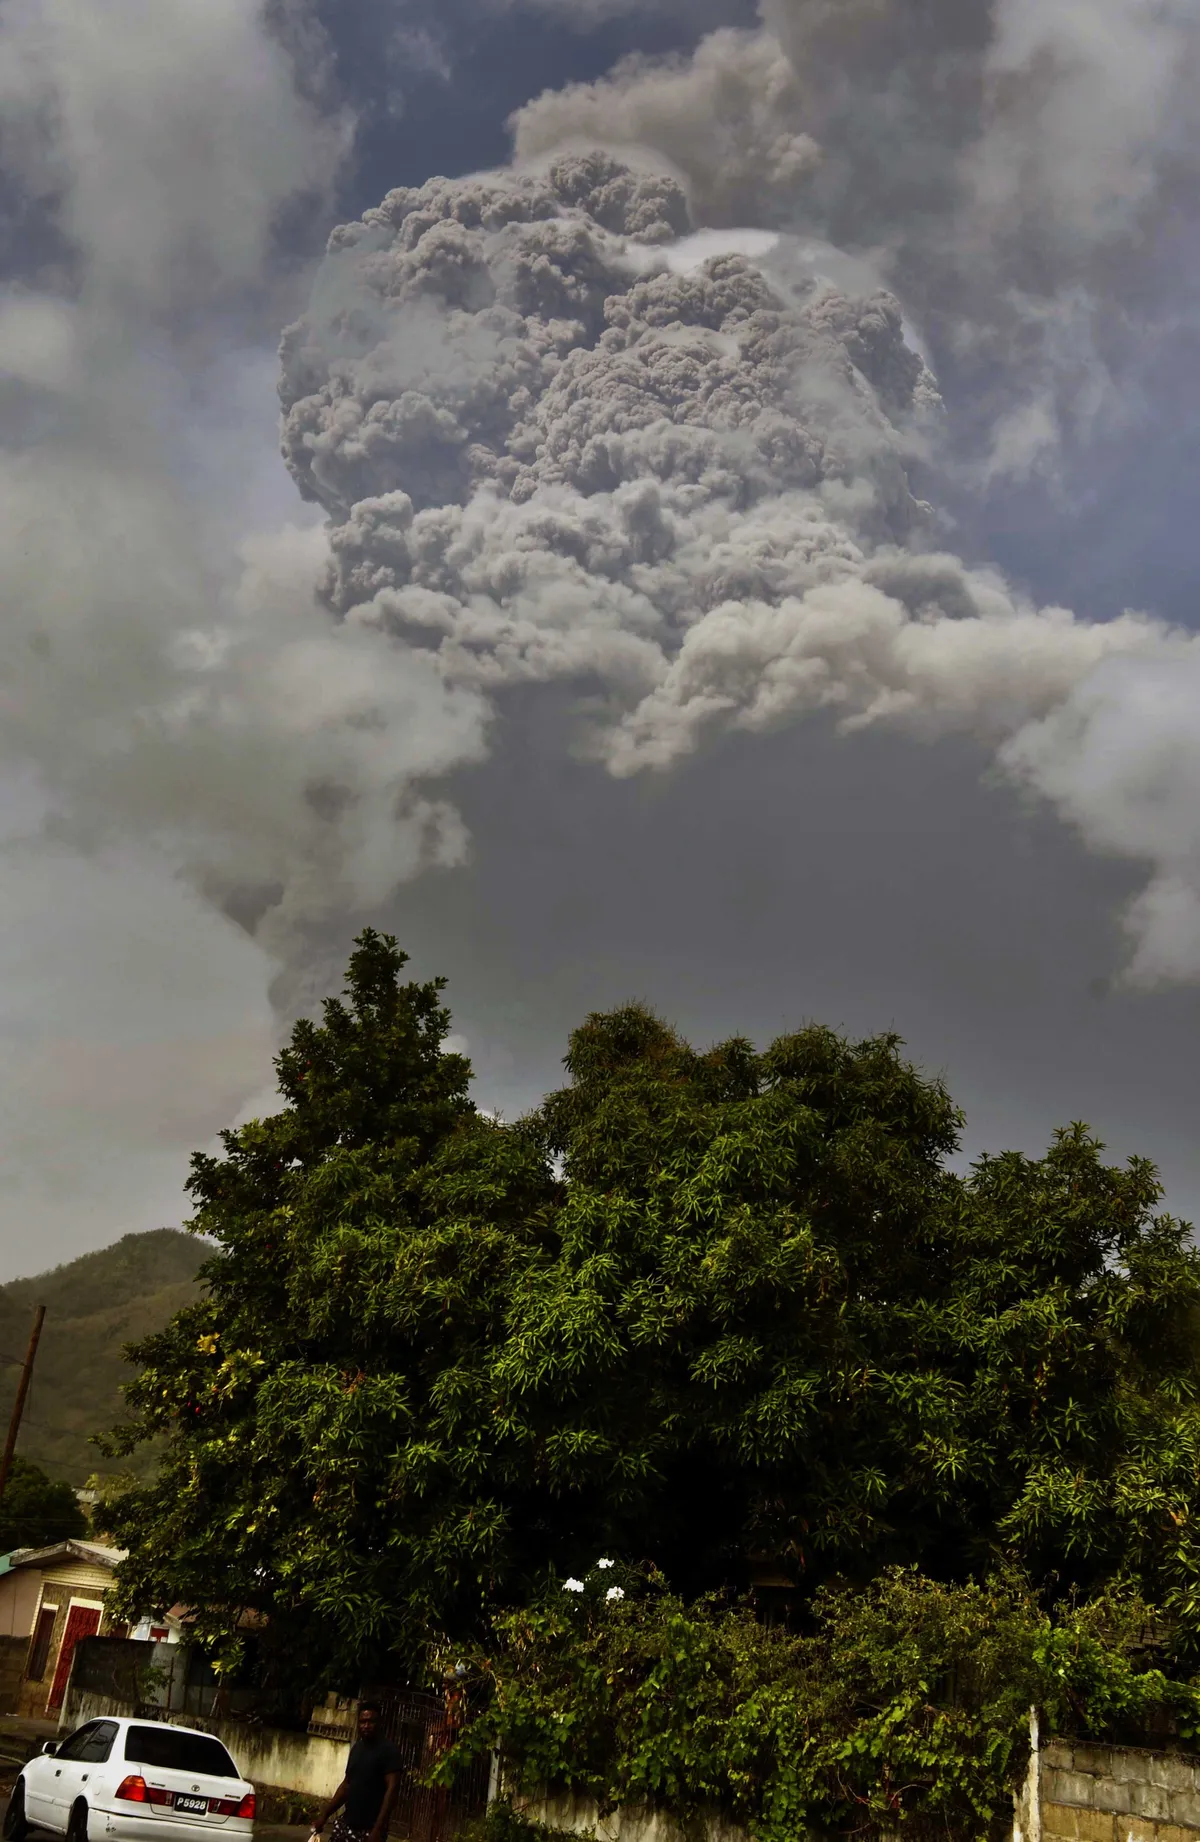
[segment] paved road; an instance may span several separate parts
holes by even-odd
[[[255,1824],[255,1842],[306,1842],[310,1832],[310,1825],[288,1826],[261,1824]],[[50,1842],[50,1832],[31,1829],[29,1836]],[[7,1809],[8,1797],[6,1792],[0,1795],[0,1821]]]

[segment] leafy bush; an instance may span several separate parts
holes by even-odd
[[[984,1837],[1011,1824],[1012,1794],[1027,1770],[1030,1706],[1040,1705],[1051,1727],[1099,1736],[1165,1708],[1189,1734],[1200,1720],[1200,1697],[1194,1689],[1138,1664],[1130,1642],[1147,1617],[1134,1599],[1096,1601],[1052,1623],[1015,1578],[946,1586],[905,1568],[888,1571],[865,1591],[828,1587],[816,1596],[812,1628],[803,1635],[761,1625],[749,1608],[710,1600],[687,1606],[656,1576],[604,1566],[497,1622],[495,1645],[474,1664],[489,1696],[444,1769],[451,1773],[467,1754],[498,1747],[515,1792],[568,1791],[606,1807],[627,1804],[665,1807],[683,1822],[707,1808],[721,1810],[764,1842],[790,1842],[803,1833],[912,1829]]]
[[[492,1802],[483,1816],[460,1825],[456,1833],[456,1842],[593,1842],[592,1831],[562,1831],[531,1819],[514,1808],[509,1798],[499,1797]]]

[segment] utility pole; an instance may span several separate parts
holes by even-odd
[[[40,1305],[36,1310],[26,1357],[23,1365],[3,1456],[0,1460],[0,1502],[2,1502],[12,1464],[19,1432],[47,1307]]]

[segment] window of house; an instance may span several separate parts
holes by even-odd
[[[39,1682],[44,1679],[49,1659],[51,1643],[59,1607],[43,1605],[40,1610],[32,1641],[27,1676],[30,1681]]]

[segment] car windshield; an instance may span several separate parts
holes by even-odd
[[[225,1778],[238,1778],[238,1772],[230,1756],[221,1743],[213,1737],[179,1730],[166,1726],[136,1726],[127,1729],[125,1744],[125,1761],[155,1768]]]

